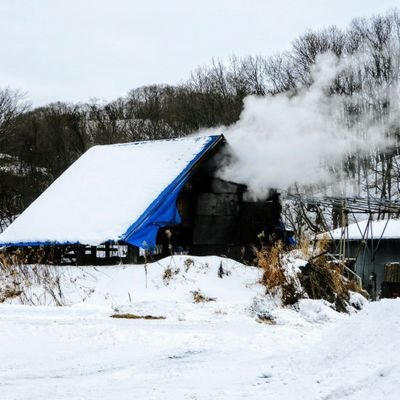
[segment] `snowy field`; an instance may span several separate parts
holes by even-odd
[[[148,266],[146,278],[144,266],[112,267],[62,268],[62,287],[67,307],[57,307],[37,288],[32,288],[32,297],[44,306],[27,306],[14,303],[0,305],[0,399],[300,399],[398,399],[400,384],[400,300],[386,300],[365,305],[362,311],[348,315],[338,314],[321,301],[302,300],[296,309],[283,309],[276,300],[265,296],[263,287],[258,283],[260,271],[223,258],[221,275],[221,260],[215,257],[197,258],[174,257]],[[114,313],[127,313],[165,317],[159,320],[109,318]],[[194,299],[200,294],[212,301],[196,303]]]

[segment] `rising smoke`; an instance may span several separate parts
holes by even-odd
[[[329,88],[336,77],[360,61],[354,58],[343,61],[329,53],[319,56],[311,72],[313,85],[301,89],[295,94],[291,93],[272,96],[250,96],[244,99],[244,107],[239,121],[223,130],[230,145],[231,157],[229,162],[221,169],[220,178],[247,184],[253,198],[264,198],[270,188],[287,189],[294,185],[303,186],[326,184],[335,187],[334,183],[341,179],[338,172],[344,170],[340,167],[349,155],[365,156],[374,151],[385,150],[391,143],[386,134],[389,126],[394,123],[389,116],[377,120],[376,116],[368,112],[358,115],[356,120],[351,120],[344,110],[352,102],[360,100],[329,93]],[[399,95],[391,90],[382,89],[381,96]]]

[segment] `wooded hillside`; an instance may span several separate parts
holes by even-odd
[[[6,88],[0,89],[0,231],[88,148],[94,145],[183,136],[201,129],[229,125],[238,120],[243,106],[243,100],[247,95],[272,96],[286,91],[295,97],[298,90],[312,84],[312,68],[318,55],[328,52],[335,54],[340,59],[358,59],[356,63],[339,74],[327,90],[328,94],[343,96],[343,117],[349,125],[358,124],[360,116],[367,113],[376,121],[386,119],[389,114],[393,114],[389,121],[399,121],[400,17],[396,11],[365,19],[355,19],[345,32],[334,26],[318,31],[309,31],[294,40],[290,51],[269,57],[253,56],[242,58],[233,57],[226,63],[216,60],[192,73],[189,79],[177,86],[155,85],[132,89],[127,96],[108,103],[96,101],[86,104],[72,104],[60,102],[37,108],[29,106],[29,95],[22,92],[24,88],[14,89]],[[385,124],[386,134],[394,139],[394,145],[388,152],[372,152],[370,156],[361,158],[351,153],[343,167],[347,173],[361,182],[366,175],[373,173],[375,177],[374,188],[376,196],[390,199],[399,192],[399,123]]]

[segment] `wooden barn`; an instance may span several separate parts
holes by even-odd
[[[238,259],[251,256],[251,245],[270,242],[285,233],[279,228],[281,207],[278,192],[271,191],[270,196],[262,201],[253,202],[247,199],[245,185],[218,179],[218,169],[226,155],[225,149],[228,145],[223,135],[215,135],[92,147],[69,168],[0,235],[0,246],[9,250],[23,249],[29,259],[30,252],[43,260],[57,263],[104,264],[119,262],[133,263],[142,261],[144,257],[158,257],[171,254],[224,255]]]

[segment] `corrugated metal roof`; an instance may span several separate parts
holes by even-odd
[[[369,225],[367,220],[356,223],[349,224],[348,227],[344,228],[344,238],[349,240],[374,239],[400,239],[400,220],[396,219],[390,219],[389,221],[385,219],[386,220],[370,221]],[[338,240],[342,238],[343,232],[343,228],[338,228],[329,232],[329,236],[334,240]]]

